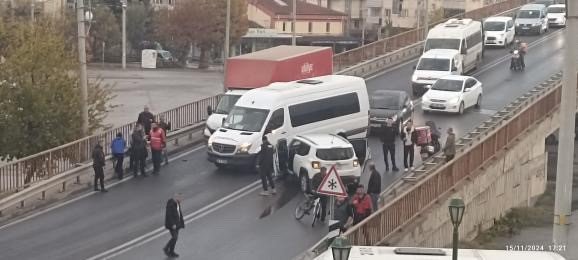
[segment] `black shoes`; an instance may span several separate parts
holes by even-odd
[[[176,258],[180,256],[174,252],[167,251],[169,250],[167,248],[163,248],[163,252],[164,252],[166,256]]]

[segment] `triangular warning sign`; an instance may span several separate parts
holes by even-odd
[[[317,190],[317,193],[326,195],[342,197],[347,197],[347,193],[342,181],[337,172],[334,165],[332,166],[324,177],[322,181]]]

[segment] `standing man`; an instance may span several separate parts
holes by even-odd
[[[410,119],[407,124],[403,129],[401,136],[404,146],[404,165],[406,173],[409,169],[413,170],[415,144],[417,143],[417,137],[418,139],[417,133],[413,127],[413,123]]]
[[[160,170],[160,166],[162,159],[162,151],[166,144],[165,135],[164,131],[155,123],[152,123],[152,129],[150,133],[150,145],[152,157],[153,167],[153,174],[158,174]]]
[[[448,128],[447,132],[448,136],[444,147],[444,154],[446,158],[446,162],[448,162],[452,160],[455,156],[456,152],[455,143],[455,133],[453,132],[453,128]]]
[[[393,171],[397,171],[400,170],[396,167],[395,156],[395,137],[399,134],[397,129],[394,125],[393,119],[390,117],[386,119],[386,123],[383,128],[383,133],[381,137],[383,153],[384,155],[385,168],[386,167],[385,171],[389,171],[389,165],[387,157],[389,152]]]
[[[94,179],[94,189],[95,191],[99,191],[98,186],[98,181],[100,181],[100,191],[103,192],[107,192],[107,191],[104,187],[104,176],[105,156],[101,144],[100,139],[94,147],[92,153],[93,164],[94,174],[95,172]]]
[[[114,166],[115,170],[115,174],[116,173],[119,180],[122,180],[124,175],[123,171],[123,167],[124,157],[126,146],[126,142],[122,136],[122,133],[117,133],[116,138],[112,141],[111,145],[111,149],[115,162]]]
[[[352,199],[352,204],[355,210],[354,221],[354,225],[359,223],[369,216],[370,216],[373,211],[372,204],[370,196],[365,193],[364,186],[360,184],[357,189],[356,193]]]
[[[369,166],[371,173],[368,184],[367,192],[370,196],[372,201],[372,205],[374,209],[378,209],[377,204],[379,196],[381,193],[382,182],[381,181],[381,174],[377,171],[374,163],[370,163]]]
[[[272,176],[273,168],[273,160],[274,152],[272,144],[270,143],[265,135],[263,135],[261,149],[258,158],[258,170],[260,174],[263,190],[260,195],[264,196],[268,196],[276,193],[274,181]],[[268,186],[272,187],[271,188],[271,194],[268,190]]]
[[[311,193],[320,199],[320,203],[321,209],[319,218],[321,222],[324,222],[326,217],[327,213],[328,196],[321,194],[317,193],[317,191],[323,180],[323,179],[327,173],[327,168],[325,167],[321,167],[319,172],[312,177],[311,182]]]
[[[167,132],[171,130],[171,123],[165,121],[165,117],[164,116],[160,116],[160,118],[159,127],[162,128],[165,134],[165,139],[166,139]],[[168,152],[165,143],[165,145],[162,152],[164,158],[165,164],[165,165],[169,163],[168,158]]]
[[[133,171],[134,177],[138,177],[138,172],[140,169],[141,175],[146,176],[145,167],[146,159],[148,156],[148,152],[147,150],[145,137],[140,124],[137,124],[131,136],[131,160],[133,160],[134,166]]]
[[[144,132],[147,136],[150,132],[151,128],[151,126],[154,120],[154,116],[149,110],[148,106],[145,105],[144,107],[144,111],[139,114],[137,121],[137,123],[141,124],[144,128]]]
[[[165,246],[163,250],[166,255],[170,257],[180,257],[174,251],[176,243],[178,239],[178,234],[180,229],[184,229],[185,225],[180,205],[180,201],[182,200],[182,193],[176,193],[172,198],[168,200],[166,204],[165,223],[165,228],[169,230],[171,238]]]

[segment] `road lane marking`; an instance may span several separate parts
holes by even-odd
[[[260,188],[260,180],[258,180],[208,205],[194,212],[189,214],[184,217],[186,224],[189,224],[230,204],[235,201],[244,197]],[[133,249],[141,246],[166,234],[165,227],[163,226],[116,247],[106,251],[100,254],[87,259],[87,260],[106,259],[111,259]]]
[[[89,192],[80,196],[59,204],[45,209],[25,217],[6,224],[0,227],[0,231],[14,225],[18,224],[33,218],[49,212],[65,206],[88,197],[98,194],[100,192]],[[206,147],[206,145],[203,145],[196,147],[191,150],[169,158],[169,162],[172,162],[198,151],[202,148]],[[134,178],[132,174],[126,177],[119,181],[113,183],[106,186],[106,188],[111,188]],[[146,171],[152,171],[152,166],[146,167]]]

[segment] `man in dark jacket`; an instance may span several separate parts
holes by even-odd
[[[385,170],[389,172],[389,165],[387,157],[389,152],[393,171],[397,171],[400,170],[396,167],[395,154],[396,147],[395,142],[396,137],[399,133],[397,128],[394,125],[392,118],[388,118],[383,128],[383,133],[381,137],[383,153],[384,155],[384,160],[386,168]]]
[[[140,125],[137,125],[131,136],[131,159],[134,163],[133,173],[136,178],[138,176],[138,172],[140,169],[141,175],[146,176],[145,169],[145,164],[148,153],[146,145],[146,141]]]
[[[124,157],[126,146],[126,142],[122,136],[122,133],[117,133],[116,138],[112,141],[111,146],[111,151],[113,155],[115,162],[114,166],[115,172],[117,175],[118,179],[122,180],[124,175],[123,168]]]
[[[98,186],[98,181],[100,181],[100,191],[103,192],[107,192],[107,191],[104,187],[104,176],[105,156],[103,150],[103,148],[100,141],[97,141],[97,143],[94,147],[92,153],[93,164],[94,174],[95,172],[94,179],[94,189],[95,191],[99,191]]]
[[[369,166],[371,173],[368,184],[367,192],[370,196],[372,200],[372,203],[373,209],[377,209],[377,203],[381,190],[382,183],[381,182],[381,175],[377,170],[375,166],[372,162]]]
[[[144,111],[139,114],[137,121],[137,123],[141,124],[144,128],[144,133],[148,136],[150,132],[151,128],[151,125],[154,120],[154,116],[149,110],[148,106],[144,106]]]
[[[170,257],[179,257],[179,255],[174,252],[175,247],[178,237],[179,230],[185,227],[184,221],[180,204],[181,199],[182,201],[182,196],[180,193],[176,193],[172,198],[168,200],[166,204],[165,223],[165,228],[169,230],[171,238],[165,246],[163,250],[166,255]]]
[[[264,134],[262,138],[262,143],[260,152],[258,156],[258,170],[260,174],[263,190],[260,195],[264,196],[268,196],[276,193],[275,186],[272,175],[273,171],[273,161],[274,151],[272,145]],[[268,191],[268,186],[272,187],[271,188],[271,192]]]
[[[312,194],[320,198],[320,207],[321,205],[320,220],[322,222],[324,222],[327,214],[327,210],[328,198],[327,196],[322,194],[318,194],[317,191],[322,182],[324,177],[327,173],[327,168],[323,167],[321,167],[319,172],[312,177],[311,182],[311,190]]]

